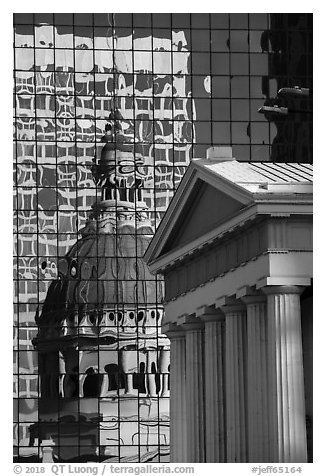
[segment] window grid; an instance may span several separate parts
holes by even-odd
[[[15,131],[15,165],[14,190],[18,197],[17,210],[15,217],[17,244],[17,274],[14,281],[18,291],[15,300],[17,311],[18,350],[22,344],[20,330],[35,327],[36,307],[44,302],[50,283],[57,278],[59,261],[79,239],[95,197],[100,198],[100,186],[94,185],[90,171],[93,156],[99,157],[102,145],[100,141],[111,108],[118,107],[125,115],[126,129],[133,143],[141,142],[147,174],[143,192],[154,231],[175,191],[191,157],[205,157],[207,145],[232,145],[234,156],[239,160],[311,161],[311,149],[304,144],[312,140],[310,118],[295,117],[295,121],[269,123],[263,115],[256,114],[259,106],[271,103],[279,87],[297,85],[306,87],[311,85],[311,29],[309,15],[299,17],[289,14],[182,14],[150,14],[142,19],[144,26],[139,25],[140,18],[136,15],[110,14],[111,24],[99,14],[70,15],[15,14],[15,103],[14,107]],[[30,399],[30,414],[37,415],[36,378],[19,370],[23,354],[17,353],[17,399]],[[17,433],[27,435],[26,414],[18,406]],[[136,240],[134,257],[138,285],[144,282],[140,276],[141,250]],[[140,404],[144,397],[137,392],[137,430],[142,428]],[[141,366],[140,330],[137,326],[137,369]],[[94,258],[99,269],[101,255],[99,234]],[[118,398],[117,418],[120,423],[123,418],[123,400]],[[158,280],[154,278],[156,298],[155,310],[160,309]],[[84,403],[82,398],[76,398],[77,412],[81,414]],[[83,458],[83,440],[78,439],[78,458]],[[124,445],[118,443],[117,458],[122,461]],[[100,414],[103,398],[97,398],[95,413]],[[148,61],[149,69],[140,69],[139,58]],[[96,351],[98,370],[102,351],[97,342]],[[158,423],[158,435],[164,435],[164,419]],[[128,32],[132,33],[127,50],[122,49]],[[28,350],[34,370],[34,357],[41,352]],[[96,277],[96,296],[100,295],[101,280]],[[157,412],[164,408],[164,397],[159,397]],[[142,458],[142,444],[140,440],[137,445],[138,459]],[[59,431],[59,445],[64,453],[65,442]],[[96,431],[99,447],[102,433],[98,424]],[[294,57],[296,42],[301,48],[299,57]],[[117,439],[121,438],[123,426],[117,425]],[[68,26],[72,32],[72,38],[63,37]],[[77,434],[81,436],[82,422],[77,421]],[[123,234],[115,234],[116,249]],[[149,31],[148,49],[142,47]],[[157,329],[154,340],[159,348],[159,335]],[[110,31],[110,41],[100,35]],[[48,42],[40,33],[49,31]],[[157,441],[158,451],[166,445]],[[139,312],[143,307],[140,302],[134,312]],[[165,461],[167,457],[157,455],[158,460]],[[124,53],[130,60],[122,61]],[[98,459],[104,458],[99,449]],[[134,236],[141,237],[136,228]],[[121,331],[117,325],[118,339]]]

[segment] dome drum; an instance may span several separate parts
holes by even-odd
[[[122,341],[134,338],[145,338],[149,336],[157,334],[157,327],[160,328],[163,315],[163,307],[152,306],[148,306],[144,309],[132,307],[122,309],[120,308],[110,308],[98,310],[97,308],[86,310],[83,306],[78,310],[77,308],[55,326],[42,323],[39,327],[39,334],[37,339],[35,339],[34,344],[38,345],[49,340],[55,339],[60,348],[65,343],[59,344],[60,340],[66,341],[72,338],[85,337],[95,339],[110,338],[114,341],[118,339]]]
[[[101,352],[100,360],[92,350],[85,350],[80,354],[79,361],[79,376],[78,381],[73,380],[70,373],[63,373],[60,382],[61,397],[70,398],[78,392],[79,397],[95,397],[97,396],[114,398],[118,396],[123,397],[155,397],[160,396],[165,397],[169,396],[169,368],[170,364],[169,349],[162,345],[156,348],[140,350],[136,359],[135,349],[119,349],[116,353],[109,350]],[[92,382],[92,388],[89,386]]]

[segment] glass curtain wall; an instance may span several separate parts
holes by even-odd
[[[22,13],[14,16],[14,240],[15,245],[14,268],[14,356],[15,360],[14,389],[15,404],[14,439],[16,457],[21,460],[42,458],[40,435],[43,418],[42,386],[38,347],[31,342],[38,336],[37,321],[51,283],[59,277],[59,262],[80,240],[94,202],[101,197],[101,188],[92,177],[93,159],[101,156],[103,136],[111,111],[119,110],[122,134],[130,144],[135,144],[143,166],[142,198],[150,224],[147,235],[153,234],[192,157],[205,157],[207,148],[212,145],[231,145],[236,159],[247,161],[312,162],[312,118],[305,99],[290,100],[291,113],[284,117],[268,117],[257,110],[264,105],[289,105],[286,99],[276,98],[280,87],[312,87],[312,14],[208,14],[118,14],[60,14]],[[122,415],[117,411],[114,425],[94,424],[93,455],[82,450],[81,436],[93,431],[78,418],[72,423],[63,424],[70,415],[59,407],[64,396],[58,394],[58,407],[53,417],[53,427],[41,438],[63,439],[53,443],[63,451],[53,450],[54,459],[79,461],[114,459],[118,461],[168,460],[168,412],[161,384],[156,384],[156,394],[149,399],[147,388],[141,393],[138,381],[138,395],[132,415],[136,415],[129,425],[131,438],[121,436]],[[97,417],[104,414],[105,398],[93,395],[89,407]],[[85,398],[78,394],[71,398],[70,414],[82,415]],[[134,350],[139,372],[142,359],[140,350]],[[144,410],[155,400],[155,415]],[[160,323],[155,328],[157,342],[161,338]],[[160,315],[162,303],[159,298],[154,306]],[[135,260],[141,261],[141,251],[133,251]],[[159,363],[151,369],[156,373]],[[71,452],[69,446],[79,449]]]

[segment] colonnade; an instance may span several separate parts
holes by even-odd
[[[226,298],[219,308],[204,308],[202,314],[194,309],[194,314],[181,317],[176,325],[171,326],[167,334],[171,342],[171,462],[307,462],[303,366],[300,301],[301,286],[268,286],[259,291],[248,289],[245,295],[236,299]]]
[[[148,349],[140,351],[124,349],[114,352],[99,349],[98,353],[87,350],[66,356],[66,361],[61,352],[59,356],[59,393],[62,397],[71,398],[78,392],[79,397],[108,397],[114,395],[138,396],[140,393],[150,397],[169,397],[170,393],[169,387],[170,367],[170,351],[168,346],[161,346],[156,349]],[[50,384],[46,396],[57,397],[57,382],[58,374],[54,372],[49,376]],[[84,389],[87,379],[92,379],[92,395],[86,395]],[[134,375],[143,378],[141,386],[134,384]],[[72,370],[77,361],[78,357],[79,375]]]

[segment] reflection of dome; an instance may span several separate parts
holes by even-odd
[[[70,251],[67,256],[61,259],[59,263],[59,280],[55,281],[49,290],[43,309],[44,315],[48,308],[53,310],[53,305],[59,309],[70,309],[78,306],[89,309],[100,306],[109,307],[118,304],[131,305],[135,306],[137,302],[142,305],[153,304],[162,300],[162,295],[156,296],[155,278],[151,275],[143,260],[135,258],[137,253],[141,258],[149,244],[150,238],[145,235],[128,234],[129,229],[125,227],[124,234],[109,234],[89,235],[78,242]]]
[[[112,159],[117,151],[137,154],[141,154],[141,145],[133,142],[130,138],[125,136],[122,130],[121,122],[124,120],[119,110],[116,109],[110,113],[108,122],[105,128],[105,134],[100,141],[105,142],[105,145],[102,149],[99,164],[104,164]]]
[[[148,460],[158,454],[145,447],[141,459],[134,449],[135,438],[155,446],[159,434],[168,445],[168,404],[169,388],[169,341],[161,331],[163,312],[163,282],[152,275],[142,258],[153,234],[153,228],[147,214],[147,207],[143,197],[145,173],[143,156],[136,153],[136,147],[122,135],[121,114],[116,112],[110,114],[100,158],[94,158],[92,172],[96,186],[101,190],[100,200],[95,202],[85,227],[80,230],[81,237],[64,257],[58,259],[58,278],[50,284],[40,317],[36,316],[38,335],[33,341],[39,355],[41,398],[39,408],[39,422],[31,427],[31,438],[44,441],[53,438],[58,456],[67,462],[81,456],[81,448],[75,441],[88,441],[83,451],[91,462],[95,457],[116,458],[120,461]],[[133,416],[142,415],[140,424]],[[67,443],[61,446],[62,433]],[[118,431],[120,441],[115,440]]]
[[[118,143],[108,142],[106,143],[101,152],[100,163],[109,161],[107,160],[112,158],[112,154],[109,153],[113,151],[129,152],[137,154],[141,154],[142,148],[141,144],[137,143],[133,143],[129,141],[125,141],[125,136],[118,134],[116,137]]]
[[[103,326],[102,330],[84,330],[83,334],[104,336],[104,326],[108,327],[107,333],[115,334],[110,326],[139,327],[140,333],[146,333],[161,323],[162,316],[163,284],[152,275],[142,259],[154,231],[147,217],[146,206],[142,199],[143,180],[142,157],[136,158],[134,144],[127,142],[120,123],[123,119],[119,111],[111,112],[103,140],[105,144],[101,152],[101,159],[93,164],[92,171],[95,179],[102,190],[101,200],[93,205],[93,211],[84,229],[80,230],[82,237],[58,263],[58,279],[51,283],[40,316],[36,319],[40,329],[36,340],[40,341],[67,336],[76,336],[78,327]],[[121,329],[119,337],[125,332]]]

